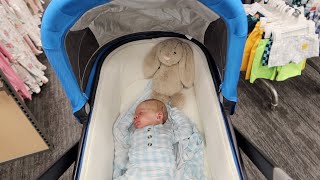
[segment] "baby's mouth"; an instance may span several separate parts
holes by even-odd
[[[134,127],[137,128],[138,128],[139,122],[138,120],[134,120]]]

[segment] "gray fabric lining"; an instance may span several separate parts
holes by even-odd
[[[100,46],[118,37],[131,33],[147,31],[170,31],[188,35],[196,39],[201,42],[203,42],[204,35],[207,28],[211,22],[216,20],[220,17],[198,1],[190,0],[167,0],[157,1],[153,0],[144,2],[142,7],[141,4],[141,0],[135,0],[131,1],[125,0],[116,0],[92,9],[83,15],[74,25],[70,31],[74,31],[89,27],[95,36]],[[141,6],[137,6],[138,3]]]

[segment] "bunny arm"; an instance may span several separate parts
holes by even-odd
[[[194,82],[195,74],[195,67],[194,63],[193,54],[191,47],[188,44],[184,43],[183,42],[184,49],[184,53],[182,58],[179,63],[179,76],[181,81],[184,86],[188,88],[192,86]]]
[[[143,67],[144,75],[145,78],[151,78],[153,76],[160,66],[160,61],[158,60],[157,53],[157,49],[159,48],[159,44],[157,45],[156,45],[146,57],[144,61]]]

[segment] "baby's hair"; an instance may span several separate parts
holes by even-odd
[[[157,112],[161,111],[163,114],[163,123],[165,123],[168,118],[168,114],[167,109],[164,103],[163,102],[156,99],[148,99],[140,103],[140,105],[142,104],[146,104],[150,106],[149,108],[155,112]]]

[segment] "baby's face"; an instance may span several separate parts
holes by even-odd
[[[147,107],[142,104],[143,105],[139,105],[136,109],[134,117],[134,124],[135,128],[142,128],[149,125],[156,125],[162,123],[162,118],[159,122],[159,119],[157,119],[158,113],[154,112],[154,111]]]

